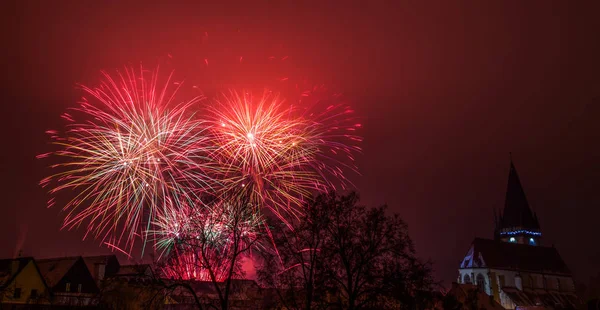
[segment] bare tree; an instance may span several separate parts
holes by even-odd
[[[170,293],[165,286],[151,275],[140,273],[133,276],[125,277],[113,277],[105,279],[102,281],[98,298],[101,307],[111,309],[164,309],[165,299]],[[142,268],[141,264],[139,267]]]
[[[401,284],[405,290],[414,290],[412,286],[414,282],[409,283],[397,280],[408,280],[403,276],[420,266],[416,262],[414,246],[408,234],[407,226],[398,215],[387,216],[386,211],[387,207],[367,208],[358,204],[359,199],[355,192],[345,196],[333,194],[328,194],[329,206],[331,213],[331,220],[328,226],[328,240],[323,248],[323,254],[326,258],[324,267],[326,271],[328,281],[340,290],[340,304],[348,309],[356,309],[376,305],[380,296],[390,293],[391,283]],[[426,277],[428,272],[424,268],[422,276]]]
[[[419,261],[416,257],[413,244],[408,235],[407,225],[396,215],[387,215],[385,206],[374,208],[367,208],[358,204],[358,196],[354,193],[343,196],[331,193],[318,196],[306,206],[306,215],[290,228],[282,228],[280,233],[274,238],[278,254],[272,255],[280,261],[279,267],[266,263],[259,269],[262,282],[278,289],[280,298],[287,308],[308,309],[322,308],[334,306],[350,309],[369,308],[381,308],[392,304],[399,308],[412,308],[421,297],[427,298],[427,294],[421,293],[429,291],[432,283],[430,265]]]
[[[318,196],[307,204],[305,212],[301,218],[292,223],[292,227],[281,225],[273,225],[273,234],[276,251],[270,252],[265,252],[263,264],[259,267],[258,272],[259,279],[267,286],[275,288],[281,302],[287,309],[311,309],[316,308],[323,304],[322,295],[324,284],[324,276],[321,249],[327,239],[327,230],[330,218],[330,211],[327,205],[328,201],[325,196]]]
[[[248,202],[238,196],[237,199],[230,199],[217,202],[212,205],[185,215],[185,221],[177,224],[176,235],[174,247],[161,269],[162,274],[172,281],[172,285],[187,285],[198,305],[200,305],[194,286],[198,287],[197,280],[207,281],[212,284],[221,309],[228,309],[232,290],[232,284],[234,279],[243,277],[244,273],[241,265],[243,257],[260,244],[260,238],[259,229],[263,222],[262,218]]]

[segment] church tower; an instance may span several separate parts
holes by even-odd
[[[539,244],[542,236],[537,215],[531,210],[516,169],[511,159],[504,207],[501,214],[495,214],[495,240],[475,238],[459,264],[457,283],[453,287],[456,296],[464,296],[474,288],[490,296],[493,301],[505,309],[579,309],[581,303],[575,293],[575,285],[571,272],[555,247],[547,247]],[[485,309],[497,309],[488,304]]]
[[[539,245],[541,237],[542,236],[537,216],[530,208],[516,169],[511,159],[506,195],[505,200],[505,205],[502,213],[496,216],[495,221],[496,222],[495,235],[496,240],[507,242],[532,245],[534,246]]]

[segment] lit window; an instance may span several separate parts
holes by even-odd
[[[509,241],[512,242],[516,242],[516,241],[515,237],[510,237]]]
[[[66,283],[65,293],[66,292],[70,292],[70,288],[71,284],[70,283]]]
[[[531,245],[535,245],[535,241],[534,238],[530,238],[529,241],[529,242]]]

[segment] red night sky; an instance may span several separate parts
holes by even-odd
[[[284,69],[291,75],[303,75],[343,90],[363,119],[364,154],[358,158],[362,176],[352,177],[366,205],[386,203],[406,220],[420,256],[433,260],[437,278],[448,283],[456,278],[458,264],[474,237],[493,237],[493,209],[503,207],[511,151],[531,205],[539,215],[546,246],[554,244],[580,281],[600,272],[600,243],[598,239],[600,168],[600,63],[600,2],[566,1],[555,4],[548,1],[528,1],[414,2],[410,4],[303,5],[291,1],[285,4],[219,5],[201,1],[149,5],[144,2],[124,4],[120,1],[11,1],[3,4],[3,54],[2,188],[4,200],[0,207],[0,257],[11,257],[22,246],[23,254],[44,257],[62,255],[93,254],[108,252],[92,240],[81,241],[84,231],[59,231],[62,219],[58,206],[46,210],[47,194],[36,183],[49,173],[44,162],[34,157],[49,150],[46,130],[61,127],[60,114],[82,95],[73,87],[77,82],[95,83],[100,69],[111,69],[141,62],[152,65],[170,53],[176,74],[194,82],[200,71],[214,83],[261,85],[274,73],[255,59],[272,55],[289,56],[290,62]],[[205,67],[203,59],[233,58],[243,56],[248,65]]]

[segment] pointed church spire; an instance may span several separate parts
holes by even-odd
[[[542,235],[539,233],[540,227],[537,218],[532,211],[529,205],[519,177],[516,169],[512,160],[512,155],[511,153],[510,163],[510,167],[504,208],[499,221],[498,233],[502,235],[519,235],[531,233],[535,233],[535,235]]]

